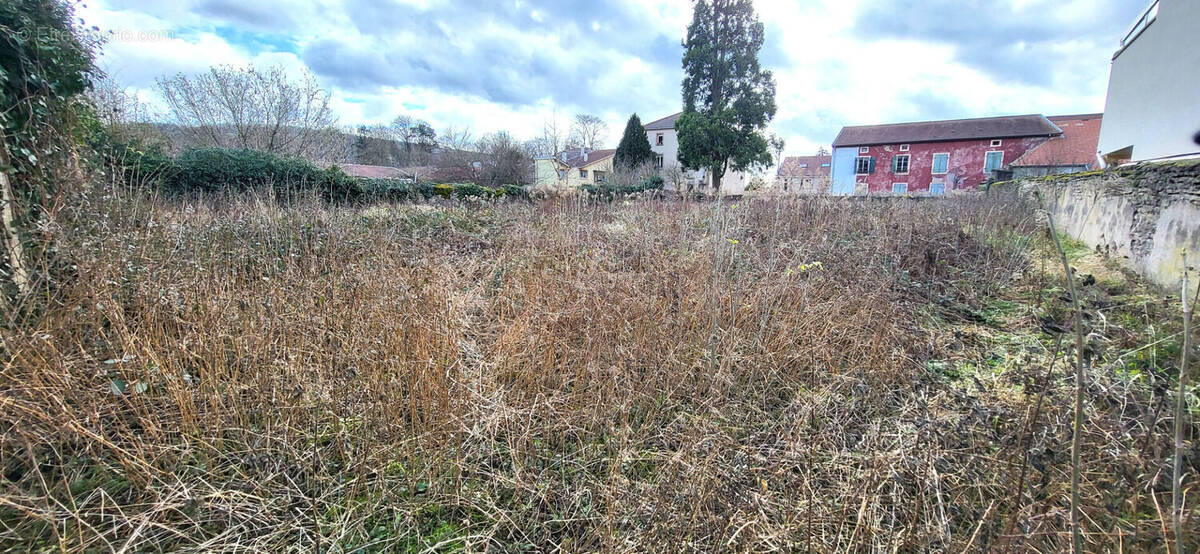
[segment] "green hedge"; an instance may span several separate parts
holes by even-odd
[[[277,156],[268,153],[245,149],[228,149],[208,148],[185,151],[175,160],[173,176],[168,181],[168,188],[176,192],[208,192],[220,190],[242,190],[269,187],[283,194],[315,189],[330,199],[347,199],[358,195],[360,191],[355,181],[335,166],[328,169],[322,169],[303,159]]]
[[[607,185],[594,186],[592,185],[582,185],[582,190],[595,197],[607,200],[629,195],[649,192],[660,191],[664,188],[665,183],[663,178],[659,175],[651,175],[638,184],[625,186]]]
[[[492,199],[507,198],[526,199],[529,193],[522,187],[513,184],[492,188],[469,183],[441,184],[412,183],[406,180],[352,178],[337,167],[322,169],[303,159],[283,157],[253,150],[212,148],[189,150],[172,160],[159,149],[115,142],[100,133],[97,141],[109,167],[121,174],[127,184],[134,185],[152,185],[170,192],[184,194],[271,188],[284,196],[303,191],[316,190],[329,200],[386,200],[401,201],[424,200],[435,197]]]
[[[361,197],[368,199],[397,201],[424,200],[435,197],[448,198],[468,198],[497,199],[501,198],[520,199],[528,198],[528,193],[524,188],[516,185],[508,185],[494,188],[468,183],[457,183],[441,184],[413,183],[409,181],[390,179],[358,179],[358,186]]]
[[[173,159],[158,146],[147,146],[133,142],[109,141],[95,145],[95,150],[102,160],[107,171],[118,173],[121,181],[129,185],[147,185],[157,187],[167,186],[176,176],[177,167]]]

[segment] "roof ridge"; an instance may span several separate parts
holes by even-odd
[[[654,125],[675,117],[682,115],[683,111],[680,111],[644,124],[644,127]]]
[[[1018,115],[996,116],[935,120],[913,121],[893,123],[861,125],[845,126],[842,129],[848,129],[870,127],[885,127],[922,124],[931,123],[944,123],[970,121],[982,121],[1002,119],[1008,119],[1028,117],[1035,117],[1046,118],[1046,116],[1039,114],[1020,114]]]

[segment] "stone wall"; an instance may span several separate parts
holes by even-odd
[[[1149,163],[1117,169],[1018,181],[1023,191],[1040,191],[1043,201],[1064,233],[1116,258],[1124,259],[1129,265],[1152,281],[1169,288],[1179,287],[1183,269],[1181,253],[1186,250],[1189,267],[1200,267],[1200,160]]]

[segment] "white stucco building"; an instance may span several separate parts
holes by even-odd
[[[1127,160],[1140,161],[1200,155],[1200,147],[1192,141],[1200,126],[1200,0],[1155,0],[1131,28],[1113,57],[1105,111],[1099,141],[1100,154],[1110,163]]]
[[[656,156],[656,165],[663,174],[669,188],[674,186],[672,174],[678,174],[683,181],[679,184],[682,190],[708,191],[708,180],[706,170],[702,169],[693,171],[684,170],[678,158],[679,141],[674,125],[681,113],[677,113],[645,125],[648,140]],[[721,193],[725,195],[734,194],[743,194],[749,181],[749,175],[743,172],[727,171],[721,182]]]

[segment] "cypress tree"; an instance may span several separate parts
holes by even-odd
[[[683,61],[684,76],[683,91],[684,111],[675,124],[679,140],[679,158],[685,167],[692,169],[708,168],[714,189],[719,189],[721,180],[727,170],[743,171],[752,167],[769,166],[772,160],[764,130],[776,112],[774,79],[771,72],[760,67],[758,54],[764,42],[764,27],[757,17],[751,0],[698,0],[694,7],[694,18],[687,31]]]
[[[648,163],[654,159],[654,153],[647,138],[646,131],[640,120],[639,116],[635,113],[629,119],[622,138],[615,152],[615,163],[620,166],[627,167],[635,167],[644,163]]]

